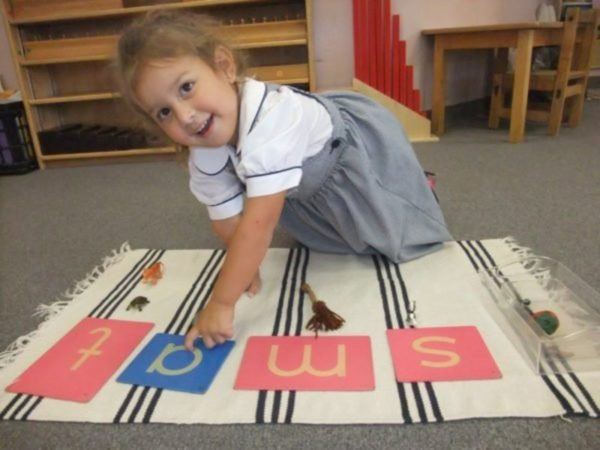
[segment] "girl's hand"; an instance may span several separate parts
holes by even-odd
[[[207,348],[212,348],[217,344],[221,344],[233,337],[233,329],[234,305],[230,305],[216,301],[211,299],[203,310],[199,312],[194,324],[185,336],[185,346],[188,350],[192,350],[195,339],[200,336]]]

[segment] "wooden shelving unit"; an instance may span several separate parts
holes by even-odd
[[[115,87],[108,66],[121,30],[139,15],[157,9],[188,9],[217,17],[236,48],[243,49],[250,55],[251,68],[248,74],[261,80],[296,85],[312,91],[316,86],[314,74],[311,37],[312,0],[60,0],[3,0],[4,16],[37,158],[41,169],[49,165],[124,158],[172,155],[178,150],[164,142],[155,141],[147,147],[116,150],[82,150],[59,153],[45,151],[37,133],[74,123],[135,129],[141,127],[129,112]]]

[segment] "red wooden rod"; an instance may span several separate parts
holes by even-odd
[[[384,92],[387,96],[391,96],[392,60],[391,21],[391,0],[384,0],[383,12],[384,28]]]
[[[399,60],[400,80],[399,97],[398,101],[403,104],[406,104],[407,97],[406,92],[407,94],[406,84],[407,86],[407,77],[406,54],[406,41],[399,41]]]
[[[358,0],[358,18],[359,30],[358,35],[359,43],[359,75],[360,73],[359,79],[364,82],[368,81],[367,66],[367,37],[366,30],[367,26],[366,7],[366,0]]]
[[[400,81],[399,60],[400,53],[399,46],[399,29],[400,19],[399,15],[393,15],[392,20],[392,88],[391,97],[398,101],[399,97],[399,85]]]
[[[375,8],[375,24],[374,33],[376,45],[375,50],[376,79],[376,83],[374,87],[378,90],[382,92],[383,84],[383,69],[382,58],[383,54],[382,47],[382,0],[374,0]]]
[[[377,76],[376,57],[377,47],[375,34],[376,32],[376,6],[375,1],[371,0],[367,2],[369,10],[368,17],[369,28],[367,32],[369,41],[369,56],[368,60],[369,74],[369,85],[376,88],[377,80]]]
[[[360,79],[360,30],[358,8],[359,4],[359,0],[353,0],[353,27],[354,61],[354,77]]]
[[[413,79],[413,66],[406,66],[406,80],[404,88],[405,94],[405,105],[412,109],[412,101]]]
[[[415,108],[414,110],[418,113],[422,115],[423,115],[422,111],[421,110],[420,90],[416,89],[418,90],[414,90],[413,95],[414,104]]]

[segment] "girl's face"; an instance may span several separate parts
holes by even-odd
[[[139,70],[134,91],[138,104],[160,127],[176,143],[187,146],[218,147],[228,144],[235,145],[237,138],[238,102],[235,80],[235,64],[230,52],[220,47],[215,53],[215,71],[199,57],[189,56],[147,61]]]

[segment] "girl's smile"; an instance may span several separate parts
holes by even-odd
[[[134,91],[137,103],[160,127],[176,143],[188,146],[219,147],[228,144],[235,144],[237,140],[238,98],[235,82],[235,64],[232,56],[225,48],[218,48],[215,52],[215,70],[200,58],[193,56],[186,56],[148,61],[139,68],[134,85]]]

